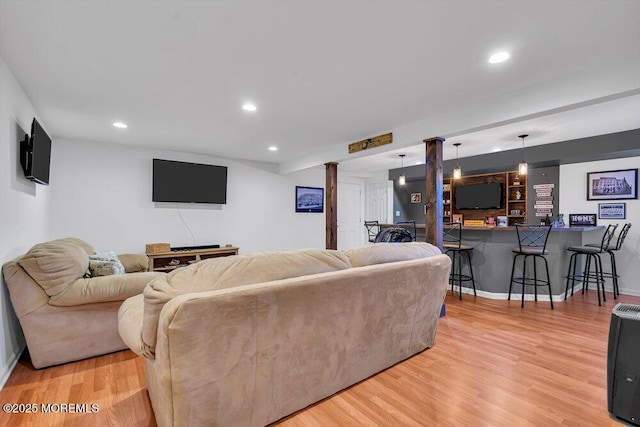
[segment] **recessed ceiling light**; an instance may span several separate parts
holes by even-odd
[[[114,121],[113,126],[117,128],[124,129],[128,127],[127,124],[126,124],[122,122],[115,122]]]
[[[491,151],[494,152],[498,152],[502,151],[502,148],[498,147],[494,147]]]
[[[494,54],[490,57],[488,61],[493,64],[495,64],[503,62],[509,59],[510,55],[508,52],[499,52]]]
[[[269,149],[267,150],[272,151],[278,151],[278,147],[274,146],[271,146],[267,148]]]
[[[257,108],[254,104],[250,103],[245,103],[242,107],[243,110],[246,111],[256,111]]]

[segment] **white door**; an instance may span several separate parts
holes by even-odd
[[[362,234],[364,227],[361,215],[362,206],[361,202],[362,196],[362,187],[360,184],[348,183],[338,183],[338,206],[337,211],[338,240],[337,245],[338,249],[345,249],[351,247],[363,245]]]
[[[389,204],[388,189],[388,182],[381,182],[379,183],[370,183],[367,187],[367,203],[366,216],[365,220],[376,220],[382,223],[393,222],[388,217]]]

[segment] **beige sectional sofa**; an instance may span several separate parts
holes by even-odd
[[[146,382],[158,426],[263,426],[316,402],[432,346],[434,341],[439,313],[445,296],[451,261],[434,246],[424,243],[382,243],[343,251],[308,250],[251,254],[206,260],[155,279],[145,288],[144,293],[125,300],[119,312],[119,333],[130,348],[146,358]]]
[[[164,273],[146,272],[148,261],[145,254],[129,254],[117,256],[126,274],[89,277],[90,256],[96,255],[93,247],[80,239],[66,238],[38,244],[29,250],[26,254],[3,265],[3,276],[9,290],[11,301],[23,331],[33,366],[40,368],[82,359],[121,350],[126,348],[118,333],[117,316],[119,307],[126,298],[140,294],[149,282]],[[103,260],[90,262],[97,267],[93,274],[113,262]]]

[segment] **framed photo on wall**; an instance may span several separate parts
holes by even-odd
[[[587,200],[613,200],[634,199],[638,198],[637,190],[638,182],[638,169],[621,170],[596,172],[591,172],[587,173]]]
[[[312,187],[296,186],[296,212],[322,213],[324,204],[324,188]]]
[[[410,197],[410,201],[412,204],[416,204],[421,203],[421,193],[411,193]]]
[[[598,203],[598,219],[626,219],[626,203]]]

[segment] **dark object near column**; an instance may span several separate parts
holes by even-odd
[[[614,416],[636,425],[640,425],[640,340],[636,337],[640,336],[640,305],[620,303],[613,308],[610,327],[608,345],[607,373],[608,399],[608,410]]]
[[[413,238],[412,234],[408,230],[401,228],[386,228],[381,231],[376,237],[374,243],[389,242],[398,242],[396,243],[405,242],[412,242]]]
[[[410,232],[412,229],[412,237],[415,242],[416,240],[417,233],[416,222],[412,220],[413,221],[407,221],[397,222],[396,225],[403,228],[408,229]]]

